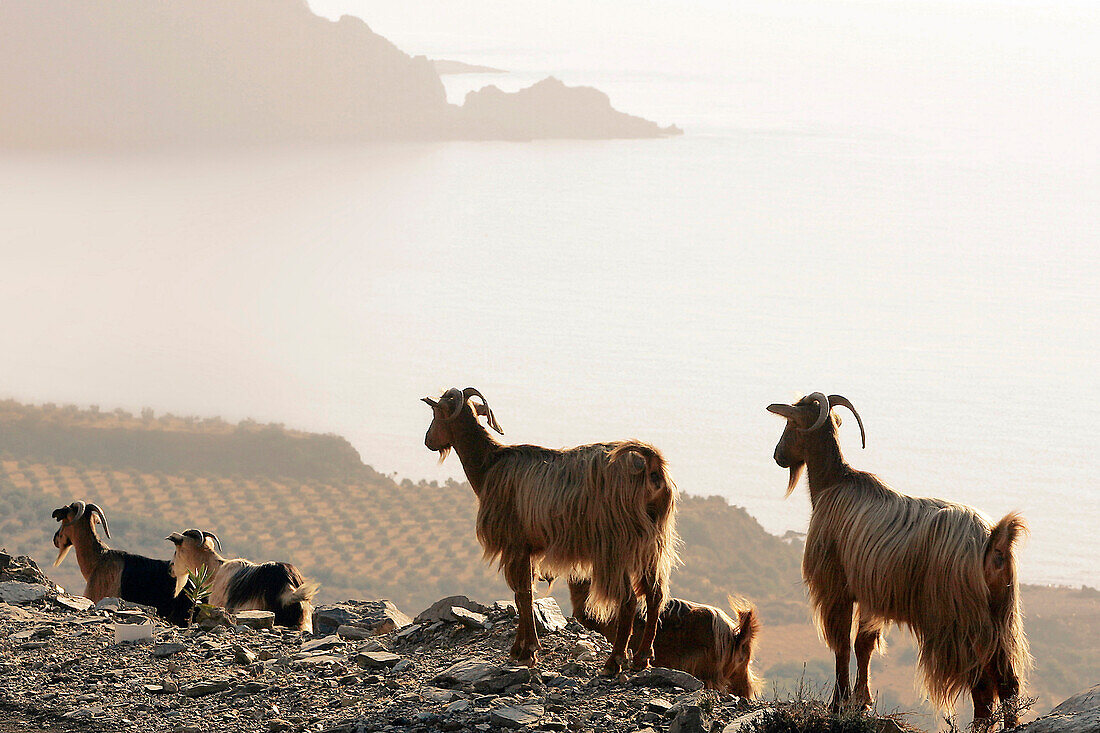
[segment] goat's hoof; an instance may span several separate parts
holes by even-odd
[[[611,656],[607,661],[599,674],[604,677],[616,677],[622,672],[626,664],[626,659],[622,657]]]
[[[650,658],[648,657],[639,657],[632,660],[630,667],[634,672],[645,670],[651,666]]]
[[[532,668],[537,665],[537,650],[513,650],[508,660],[520,666],[526,666]]]

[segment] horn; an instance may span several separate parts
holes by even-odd
[[[797,409],[790,405],[779,403],[769,405],[766,409],[771,413],[776,414],[788,419],[794,419],[798,413]]]
[[[75,521],[78,520],[84,516],[86,509],[86,503],[78,500],[73,502],[69,505],[69,509],[75,513],[71,521]]]
[[[89,503],[87,506],[87,510],[98,516],[101,523],[102,523],[106,537],[110,538],[111,536],[106,518],[101,509],[95,503]]]
[[[452,387],[445,392],[442,397],[445,398],[451,397],[457,402],[454,413],[446,416],[448,420],[456,419],[460,415],[466,399],[462,391],[455,387]]]
[[[202,533],[204,538],[211,538],[214,540],[217,550],[220,552],[222,548],[220,541],[216,534],[211,532],[203,531]]]
[[[864,427],[860,415],[856,409],[848,399],[840,395],[830,395],[828,399],[831,405],[839,405],[845,407],[851,411],[857,420],[861,433],[862,446],[865,450],[866,444],[866,439]]]
[[[467,387],[462,392],[462,396],[464,401],[472,397],[478,397],[484,405],[489,426],[503,436],[504,432],[497,421],[485,397],[475,387]]]
[[[816,400],[819,405],[819,413],[816,420],[812,426],[806,429],[799,429],[803,432],[812,432],[821,426],[828,417],[830,410],[829,398],[820,392],[814,392],[809,396],[811,400]]]

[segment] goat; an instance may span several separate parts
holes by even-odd
[[[428,449],[440,452],[441,462],[454,447],[479,503],[476,531],[487,561],[497,560],[516,599],[520,622],[510,656],[520,663],[535,666],[539,645],[532,612],[533,573],[592,580],[586,611],[600,622],[619,618],[611,655],[602,670],[605,675],[617,675],[626,663],[626,651],[640,594],[646,599],[646,623],[631,666],[641,670],[650,664],[658,614],[665,601],[668,577],[678,558],[674,518],[677,494],[659,450],[638,440],[600,443],[559,450],[530,445],[500,445],[477,420],[483,415],[491,429],[504,434],[484,397],[473,387],[462,390],[450,388],[438,399],[422,398],[433,409],[433,419],[424,440]],[[482,401],[475,408],[472,396]]]
[[[751,668],[754,645],[760,629],[760,623],[755,607],[749,603],[731,598],[729,602],[737,617],[736,622],[719,608],[675,598],[669,599],[660,612],[654,644],[653,663],[658,666],[682,670],[703,681],[707,688],[726,692],[746,698],[753,698],[759,693],[762,682]],[[612,639],[615,627],[613,622],[601,622],[588,615],[585,609],[590,587],[588,580],[570,580],[569,586],[574,618],[585,627]],[[637,612],[633,620],[634,633],[639,639],[645,624],[645,617]],[[637,643],[631,643],[632,650],[637,653]]]
[[[776,464],[789,470],[788,497],[806,468],[812,508],[802,566],[820,632],[836,656],[836,681],[832,703],[835,710],[849,700],[849,662],[854,604],[859,605],[855,643],[857,677],[854,703],[870,706],[868,662],[888,623],[906,624],[918,639],[920,679],[927,694],[941,709],[952,707],[962,692],[969,690],[973,698],[975,722],[988,725],[995,696],[1003,703],[1005,727],[1014,726],[1021,678],[1031,663],[1022,623],[1014,544],[1027,525],[1018,513],[1010,513],[995,524],[975,508],[934,498],[916,498],[899,493],[872,474],[852,469],[843,458],[838,439],[839,416],[832,414],[832,406],[845,406],[856,417],[865,447],[865,432],[858,412],[847,398],[816,392],[791,405],[774,403],[766,409],[788,420],[774,453]]]
[[[94,526],[97,519],[103,526],[104,533],[110,538],[109,526],[103,512],[96,504],[74,501],[69,505],[54,510],[52,515],[60,524],[53,538],[53,544],[59,551],[53,567],[59,566],[70,550],[75,547],[78,565],[86,583],[84,595],[95,603],[106,597],[117,597],[127,601],[154,607],[159,615],[174,624],[182,626],[190,621],[193,605],[187,598],[175,592],[176,582],[170,573],[170,561],[150,558],[110,548],[98,536]]]
[[[269,610],[274,612],[276,624],[302,630],[312,630],[312,600],[319,589],[319,584],[306,581],[294,564],[279,562],[253,563],[244,559],[226,559],[219,554],[221,542],[213,533],[189,528],[182,533],[173,533],[165,539],[175,544],[175,553],[171,563],[171,573],[176,579],[177,592],[182,590],[190,572],[205,566],[212,576],[209,603],[231,610]]]

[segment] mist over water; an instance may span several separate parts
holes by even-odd
[[[414,38],[363,11],[372,27],[408,51],[515,69],[505,77],[444,77],[452,100],[486,82],[508,88],[547,74],[604,89],[618,109],[687,128],[685,138],[644,141],[414,144],[119,155],[6,155],[0,159],[0,308],[0,394],[17,398],[267,420],[346,436],[374,468],[414,479],[462,476],[457,458],[440,467],[422,444],[430,413],[417,399],[449,386],[477,386],[489,399],[510,441],[558,446],[633,436],[661,446],[683,491],[727,496],[775,532],[804,528],[810,512],[804,486],[784,502],[786,475],[770,458],[783,424],[763,407],[814,390],[847,395],[859,409],[869,432],[866,452],[846,411],[841,432],[848,459],[905,491],[975,504],[994,517],[1022,509],[1033,527],[1021,564],[1024,581],[1100,585],[1095,411],[1100,333],[1100,167],[1094,118],[1100,86],[1082,39],[1096,18],[1071,5],[1057,14],[1029,4],[988,16],[963,13],[986,35],[967,36],[956,21],[935,25],[922,4],[908,4],[910,31],[879,6],[846,6],[844,18],[748,14],[728,49],[705,32],[691,57],[638,32],[616,68],[580,30],[567,64],[536,44],[485,51],[439,31]],[[829,44],[856,50],[836,59]]]

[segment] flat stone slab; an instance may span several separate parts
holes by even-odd
[[[642,671],[631,677],[629,681],[631,685],[649,687],[676,687],[691,691],[702,689],[704,683],[686,672],[660,667],[653,667]]]
[[[733,720],[723,728],[722,733],[746,733],[751,730],[756,722],[762,719],[769,709],[764,708],[738,717]]]
[[[374,651],[357,654],[354,661],[362,668],[367,669],[382,669],[395,666],[402,658],[398,655],[390,652],[382,651]]]
[[[533,614],[537,629],[540,634],[553,633],[563,630],[567,626],[567,621],[556,600],[552,597],[538,598],[533,603]]]
[[[344,646],[345,642],[336,635],[331,635],[322,638],[304,642],[301,647],[301,652],[306,653],[316,651],[327,650]]]
[[[168,658],[187,649],[187,645],[180,643],[165,642],[154,644],[150,654],[156,658]]]
[[[540,705],[519,705],[492,709],[489,714],[490,723],[497,726],[516,729],[525,727],[538,722],[544,716],[544,708]]]
[[[470,628],[481,630],[489,628],[488,618],[483,614],[465,609],[458,606],[451,607],[451,612],[456,618],[458,622]]]
[[[441,621],[451,623],[460,621],[452,609],[459,608],[479,614],[485,614],[489,609],[464,595],[456,595],[440,599],[416,616],[415,622],[421,624],[428,624]]]
[[[268,629],[273,631],[274,627],[275,614],[271,611],[259,610],[248,610],[235,612],[235,618],[237,625],[260,630]]]
[[[19,581],[5,581],[0,583],[0,601],[17,605],[34,602],[41,599],[47,595],[47,588],[40,585]]]
[[[478,658],[471,658],[457,663],[439,673],[430,681],[434,684],[440,684],[445,686],[456,685],[471,685],[477,682],[497,675],[501,670],[500,666]]]
[[[180,689],[180,694],[186,697],[195,698],[228,690],[230,689],[231,683],[227,681],[210,681],[192,684],[185,686]]]

